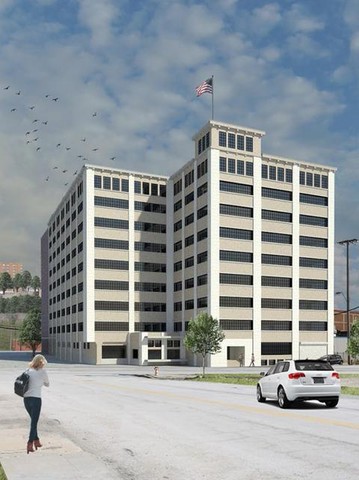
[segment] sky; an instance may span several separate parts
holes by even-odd
[[[359,237],[358,161],[359,157],[358,114],[359,100],[359,2],[355,0],[37,0],[0,0],[0,199],[1,219],[0,262],[21,262],[33,274],[40,274],[40,238],[46,229],[48,220],[84,163],[166,175],[170,175],[195,155],[192,137],[211,117],[211,94],[195,97],[195,86],[214,75],[214,120],[255,128],[266,132],[262,145],[264,153],[336,167],[336,241]],[[338,245],[335,251],[335,291],[344,293],[335,296],[337,308],[346,308],[346,248]],[[350,246],[350,307],[359,305],[359,244]]]

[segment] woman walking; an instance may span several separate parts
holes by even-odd
[[[27,453],[34,452],[34,446],[36,450],[42,446],[39,439],[37,431],[37,426],[40,415],[42,401],[41,398],[42,385],[49,386],[49,381],[45,366],[47,362],[44,356],[40,354],[37,354],[30,363],[28,371],[30,377],[29,382],[29,387],[27,391],[24,395],[24,405],[31,419],[29,439],[27,445]]]

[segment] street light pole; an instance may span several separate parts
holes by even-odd
[[[358,242],[358,239],[350,239],[337,242],[337,243],[341,245],[346,245],[346,299],[347,307],[346,311],[347,321],[347,346],[349,346],[350,334],[350,291],[349,268],[349,246],[350,244],[354,244]],[[348,364],[350,364],[350,356],[348,351]]]

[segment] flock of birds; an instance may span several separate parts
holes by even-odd
[[[15,115],[25,109],[27,114],[31,114],[30,123],[27,129],[24,133],[24,140],[27,146],[31,147],[34,146],[36,154],[42,150],[41,141],[45,138],[46,130],[49,123],[49,119],[40,119],[36,113],[38,109],[37,105],[19,105],[19,101],[9,108],[9,114]],[[66,164],[52,166],[52,173],[48,171],[43,181],[49,182],[55,172],[62,173],[64,176],[69,173],[69,168],[65,168]],[[51,157],[55,158],[58,151],[62,150],[68,152],[74,150],[71,145],[68,145],[62,141],[52,144],[53,150]],[[87,146],[87,152],[95,153],[100,150],[100,146],[90,146],[85,135],[79,139],[79,143]],[[21,90],[13,89],[10,84],[2,87],[3,92],[12,95],[19,97],[22,96]],[[60,102],[60,97],[47,94],[43,96],[46,101],[54,105]],[[87,154],[84,152],[76,154],[75,158],[84,163],[88,162]],[[94,120],[99,115],[96,111],[91,114]],[[79,169],[75,169],[71,176],[76,176]],[[116,156],[112,156],[108,159],[115,162]],[[67,186],[70,181],[66,181],[63,185]]]

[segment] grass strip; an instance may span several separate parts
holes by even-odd
[[[0,465],[0,480],[7,480],[7,477],[3,469],[1,463]]]
[[[207,374],[203,377],[200,375],[194,377],[190,377],[185,380],[191,381],[217,383],[236,384],[243,385],[256,386],[257,382],[261,377],[261,375],[255,374]],[[359,387],[353,386],[346,386],[342,385],[341,390],[341,394],[352,395],[359,395]],[[358,375],[349,374],[339,375],[345,378],[357,378]]]

